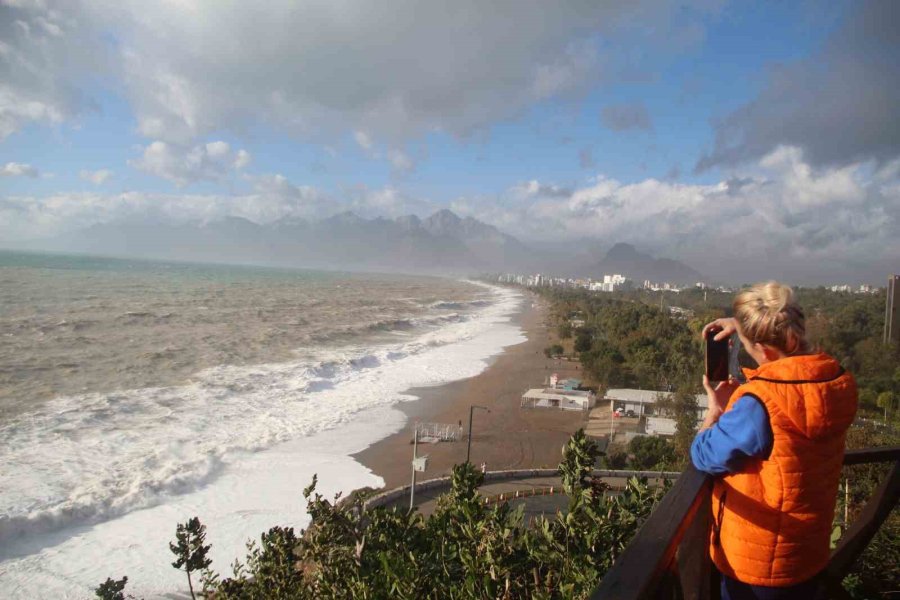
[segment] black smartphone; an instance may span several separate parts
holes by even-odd
[[[729,337],[719,341],[715,341],[714,337],[722,330],[718,329],[712,329],[707,332],[706,339],[706,350],[705,354],[706,374],[709,380],[715,382],[728,380],[729,372]]]

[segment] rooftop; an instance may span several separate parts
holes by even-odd
[[[671,392],[652,390],[648,390],[624,388],[614,388],[606,391],[604,395],[604,399],[638,403],[645,404],[652,404],[656,402],[659,396],[667,395]],[[705,402],[707,397],[703,394],[696,394],[697,402]]]

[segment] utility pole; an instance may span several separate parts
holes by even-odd
[[[610,418],[610,433],[609,444],[612,444],[614,436],[614,420],[615,416],[614,409],[614,400],[610,398],[610,411],[611,409]]]
[[[470,412],[468,434],[468,443],[467,450],[466,463],[470,462],[471,447],[472,441],[472,435],[473,413],[476,408],[484,410],[490,413],[491,411],[486,407],[475,405],[470,405]]]
[[[849,478],[845,478],[845,490],[844,513],[844,531],[846,531],[849,520],[849,509],[850,493],[850,489]]]
[[[416,423],[414,427],[414,446],[413,450],[412,473],[412,477],[410,493],[410,501],[409,508],[411,512],[414,505],[414,497],[416,482],[416,468],[417,452],[418,430],[418,423]]]

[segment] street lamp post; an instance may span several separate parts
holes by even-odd
[[[466,462],[469,463],[470,461],[471,448],[472,438],[472,431],[473,413],[476,408],[484,410],[490,413],[491,411],[486,407],[481,406],[477,405],[470,405],[470,412],[468,432],[468,441]]]
[[[410,499],[409,510],[412,511],[414,506],[414,499],[416,483],[417,452],[418,436],[418,421],[415,425],[414,434],[414,442],[412,468],[412,478],[410,492]]]

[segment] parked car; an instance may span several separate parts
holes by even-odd
[[[634,410],[633,410],[630,409],[625,412],[625,416],[633,418],[637,416]]]

